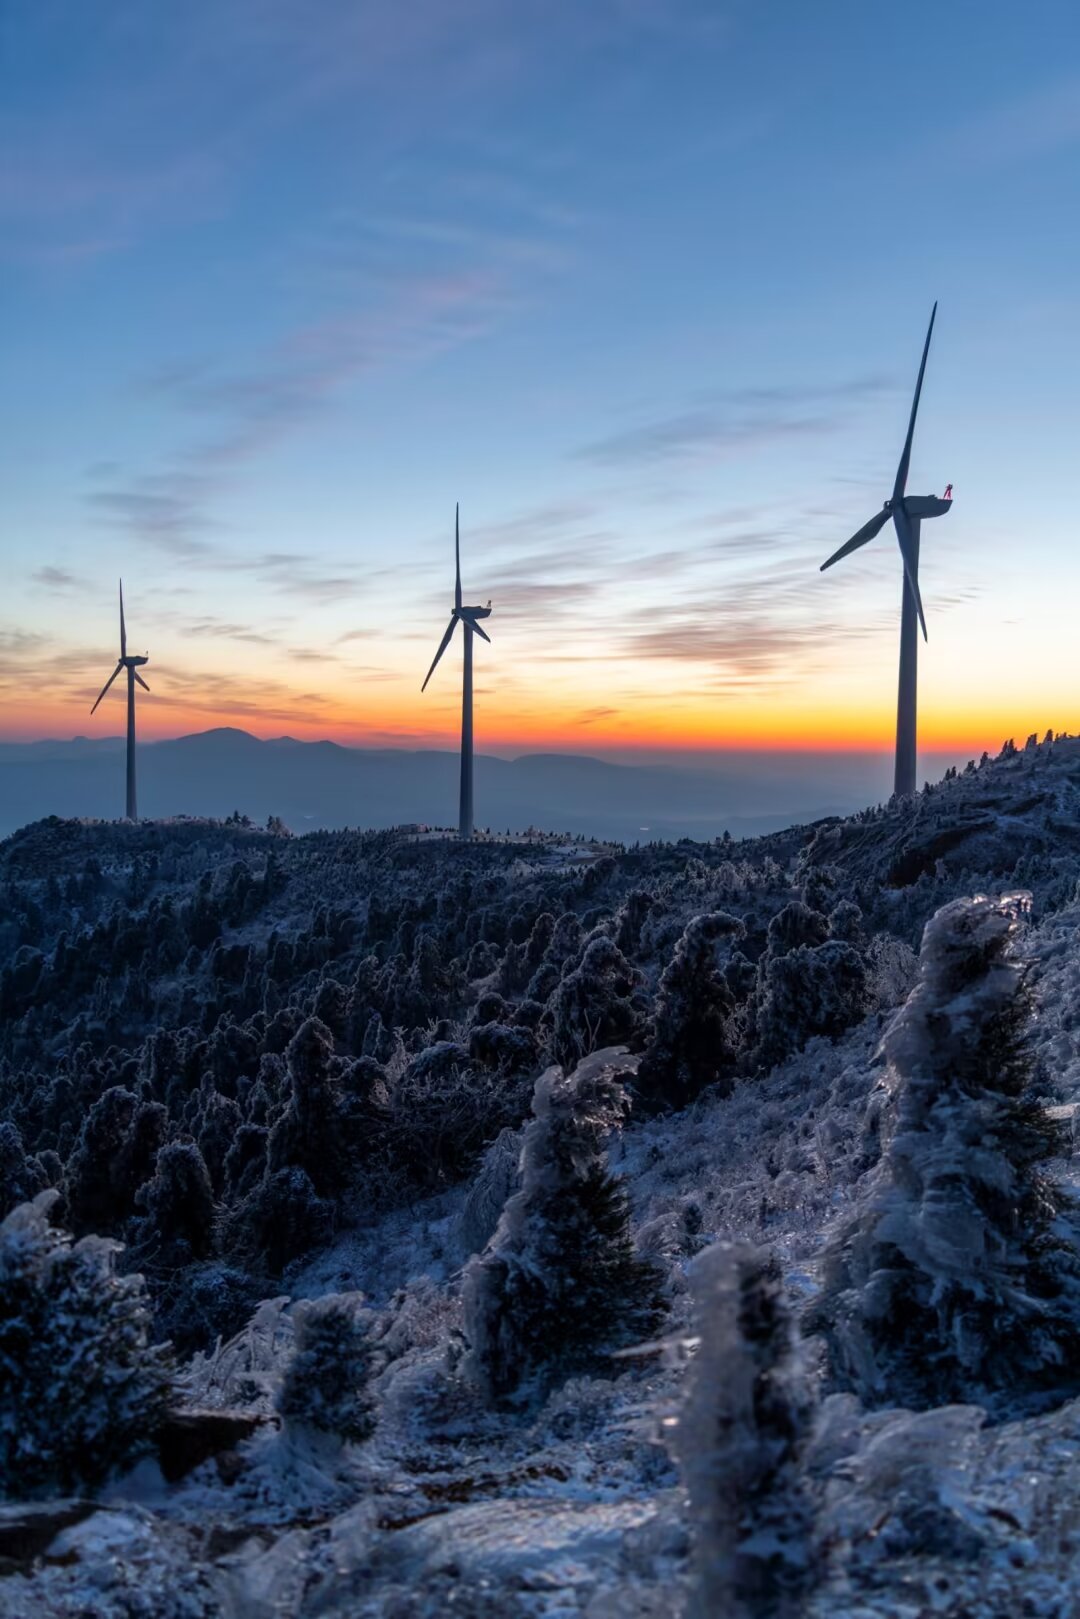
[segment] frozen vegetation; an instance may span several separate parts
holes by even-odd
[[[1075,1614],[1080,1586],[1080,1274],[1074,1110],[1080,1099],[1080,740],[1033,738],[899,803],[749,841],[617,848],[534,838],[467,845],[391,832],[288,835],[278,822],[34,823],[0,845],[0,1615],[21,1619],[260,1619],[702,1615],[986,1618]]]

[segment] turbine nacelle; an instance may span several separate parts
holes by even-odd
[[[449,645],[458,622],[462,623],[466,633],[475,633],[490,644],[490,638],[478,621],[490,617],[492,612],[490,600],[485,606],[463,605],[460,566],[460,548],[459,507],[455,508],[455,599],[448,625],[420,690],[425,690],[437,666]]]

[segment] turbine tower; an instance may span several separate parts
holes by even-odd
[[[126,818],[133,823],[138,819],[137,810],[135,764],[135,682],[147,690],[151,690],[137,670],[149,661],[148,656],[128,655],[121,579],[120,584],[120,654],[116,667],[103,688],[91,710],[92,715],[123,668],[127,670],[127,737],[126,760]]]
[[[892,519],[898,540],[904,571],[901,625],[894,794],[904,796],[915,793],[916,784],[918,627],[928,639],[918,580],[921,520],[946,514],[951,508],[951,483],[943,496],[907,496],[906,489],[914,430],[937,307],[935,301],[923,349],[905,443],[896,474],[892,495],[881,510],[823,564],[821,572],[867,543]]]
[[[460,563],[459,507],[455,506],[455,550],[456,568],[454,605],[449,623],[421,689],[425,690],[435,669],[451,641],[457,623],[461,622],[464,632],[463,696],[462,707],[459,818],[459,838],[468,842],[473,836],[473,635],[478,635],[490,644],[490,638],[478,622],[491,615],[491,606],[463,606]]]

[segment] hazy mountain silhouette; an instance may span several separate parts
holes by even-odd
[[[629,841],[686,836],[751,835],[832,813],[844,813],[888,796],[888,760],[883,756],[820,756],[817,765],[802,755],[785,771],[781,756],[740,754],[700,769],[657,764],[617,765],[584,755],[527,754],[512,760],[476,755],[477,825],[520,830],[530,825]],[[415,821],[442,826],[456,825],[459,763],[457,751],[350,748],[327,741],[303,742],[287,737],[262,741],[239,729],[223,728],[139,746],[139,812],[148,819],[180,814],[219,817],[238,809],[259,822],[276,813],[296,832],[339,826],[381,827]],[[124,806],[123,738],[0,743],[0,836],[45,815],[116,819]]]

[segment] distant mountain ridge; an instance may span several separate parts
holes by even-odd
[[[518,831],[531,826],[635,842],[656,838],[744,836],[851,810],[887,795],[887,770],[868,763],[864,776],[834,782],[824,757],[820,771],[802,770],[785,781],[768,755],[759,774],[744,763],[731,771],[651,764],[616,764],[586,755],[538,753],[506,759],[482,753],[476,756],[477,825]],[[262,740],[236,728],[222,727],[138,747],[139,807],[145,819],[185,814],[218,817],[240,810],[259,822],[278,814],[294,832],[345,826],[378,828],[410,822],[452,827],[457,815],[458,757],[456,750],[369,749],[287,737]],[[75,738],[68,741],[0,742],[0,837],[44,815],[116,819],[123,809],[122,737]]]

